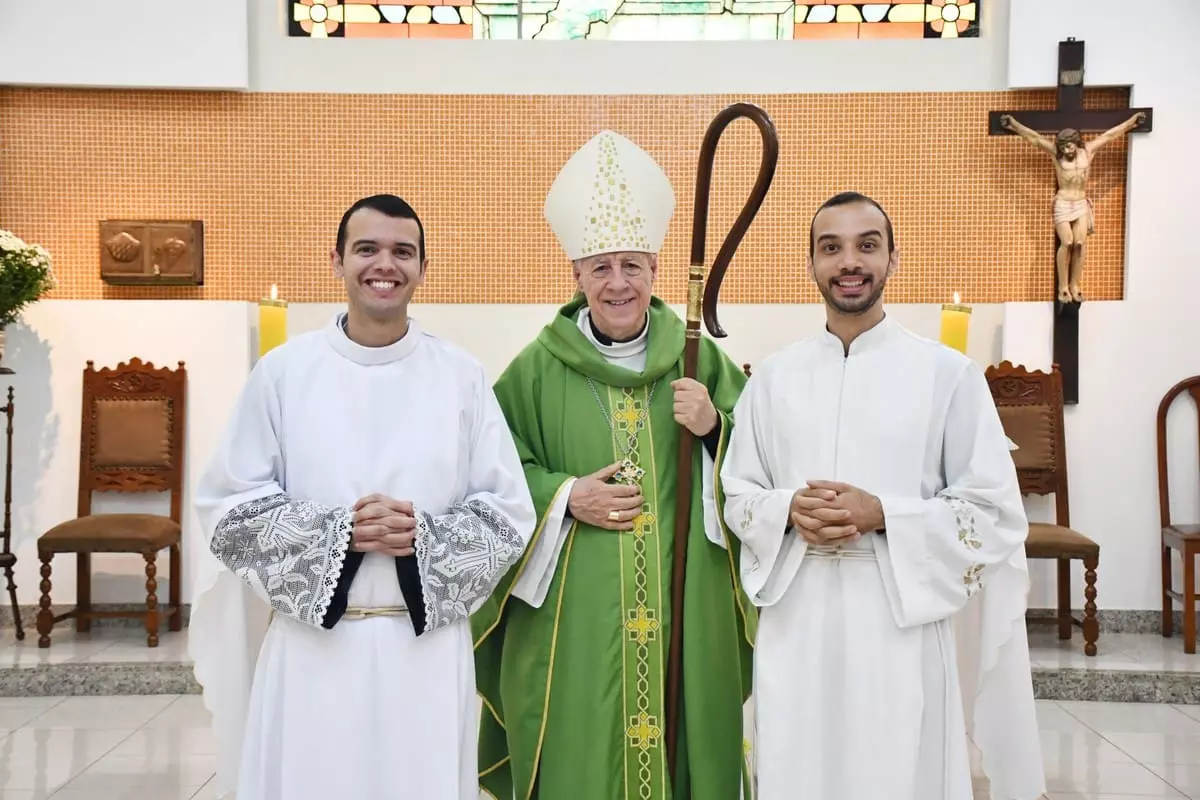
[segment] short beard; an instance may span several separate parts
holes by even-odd
[[[818,284],[819,290],[828,306],[842,314],[849,316],[855,316],[864,314],[872,309],[879,301],[886,285],[887,279],[885,278],[877,282],[872,281],[872,291],[864,298],[856,298],[852,301],[855,305],[848,305],[834,294],[832,285],[828,284],[824,285]]]

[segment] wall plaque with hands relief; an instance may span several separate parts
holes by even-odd
[[[129,220],[100,220],[100,271],[103,282],[116,285],[203,285],[203,222],[198,220],[183,221]]]

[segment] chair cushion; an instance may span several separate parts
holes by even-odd
[[[1069,528],[1051,524],[1030,522],[1026,545],[1027,558],[1053,558],[1094,556],[1099,554],[1099,545],[1084,535]]]
[[[165,547],[179,543],[181,538],[181,527],[168,517],[146,514],[97,514],[63,522],[45,533],[38,540],[39,552],[155,552]]]

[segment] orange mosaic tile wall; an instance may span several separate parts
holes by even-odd
[[[0,88],[0,226],[47,247],[55,258],[59,298],[170,298],[256,300],[277,283],[281,297],[293,302],[340,301],[343,290],[330,274],[328,255],[342,211],[361,195],[392,191],[411,201],[426,223],[431,271],[417,301],[472,303],[560,303],[571,295],[570,270],[541,214],[543,198],[562,162],[595,132],[607,126],[627,134],[657,157],[676,185],[677,211],[662,257],[658,291],[667,301],[684,303],[697,151],[706,127],[717,110],[744,99],[766,107],[779,129],[782,153],[772,190],[728,272],[721,300],[736,303],[814,302],[819,299],[804,270],[809,220],[817,204],[836,192],[853,188],[878,198],[893,216],[902,263],[888,290],[891,302],[944,302],[957,290],[968,303],[1053,299],[1052,167],[1048,156],[1014,137],[987,137],[988,110],[1053,108],[1051,91],[960,93],[728,96],[432,96],[93,91]],[[204,287],[111,287],[99,279],[98,220],[104,218],[203,219],[205,227]],[[1089,300],[1122,298],[1126,141],[1108,147],[1094,162],[1091,191],[1096,204],[1096,233],[1090,243],[1083,289]],[[717,151],[707,251],[710,262],[755,180],[760,150],[757,130],[746,120],[728,129]],[[1087,96],[1088,107],[1123,107],[1128,97],[1121,90],[1097,90]]]

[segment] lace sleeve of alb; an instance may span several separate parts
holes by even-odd
[[[331,628],[336,619],[325,619],[332,605],[344,612],[349,583],[362,558],[362,553],[350,552],[352,514],[349,508],[327,506],[278,493],[238,505],[226,514],[217,526],[209,549],[226,567],[266,598],[276,612],[308,625]],[[335,603],[335,596],[341,596],[340,603]]]

